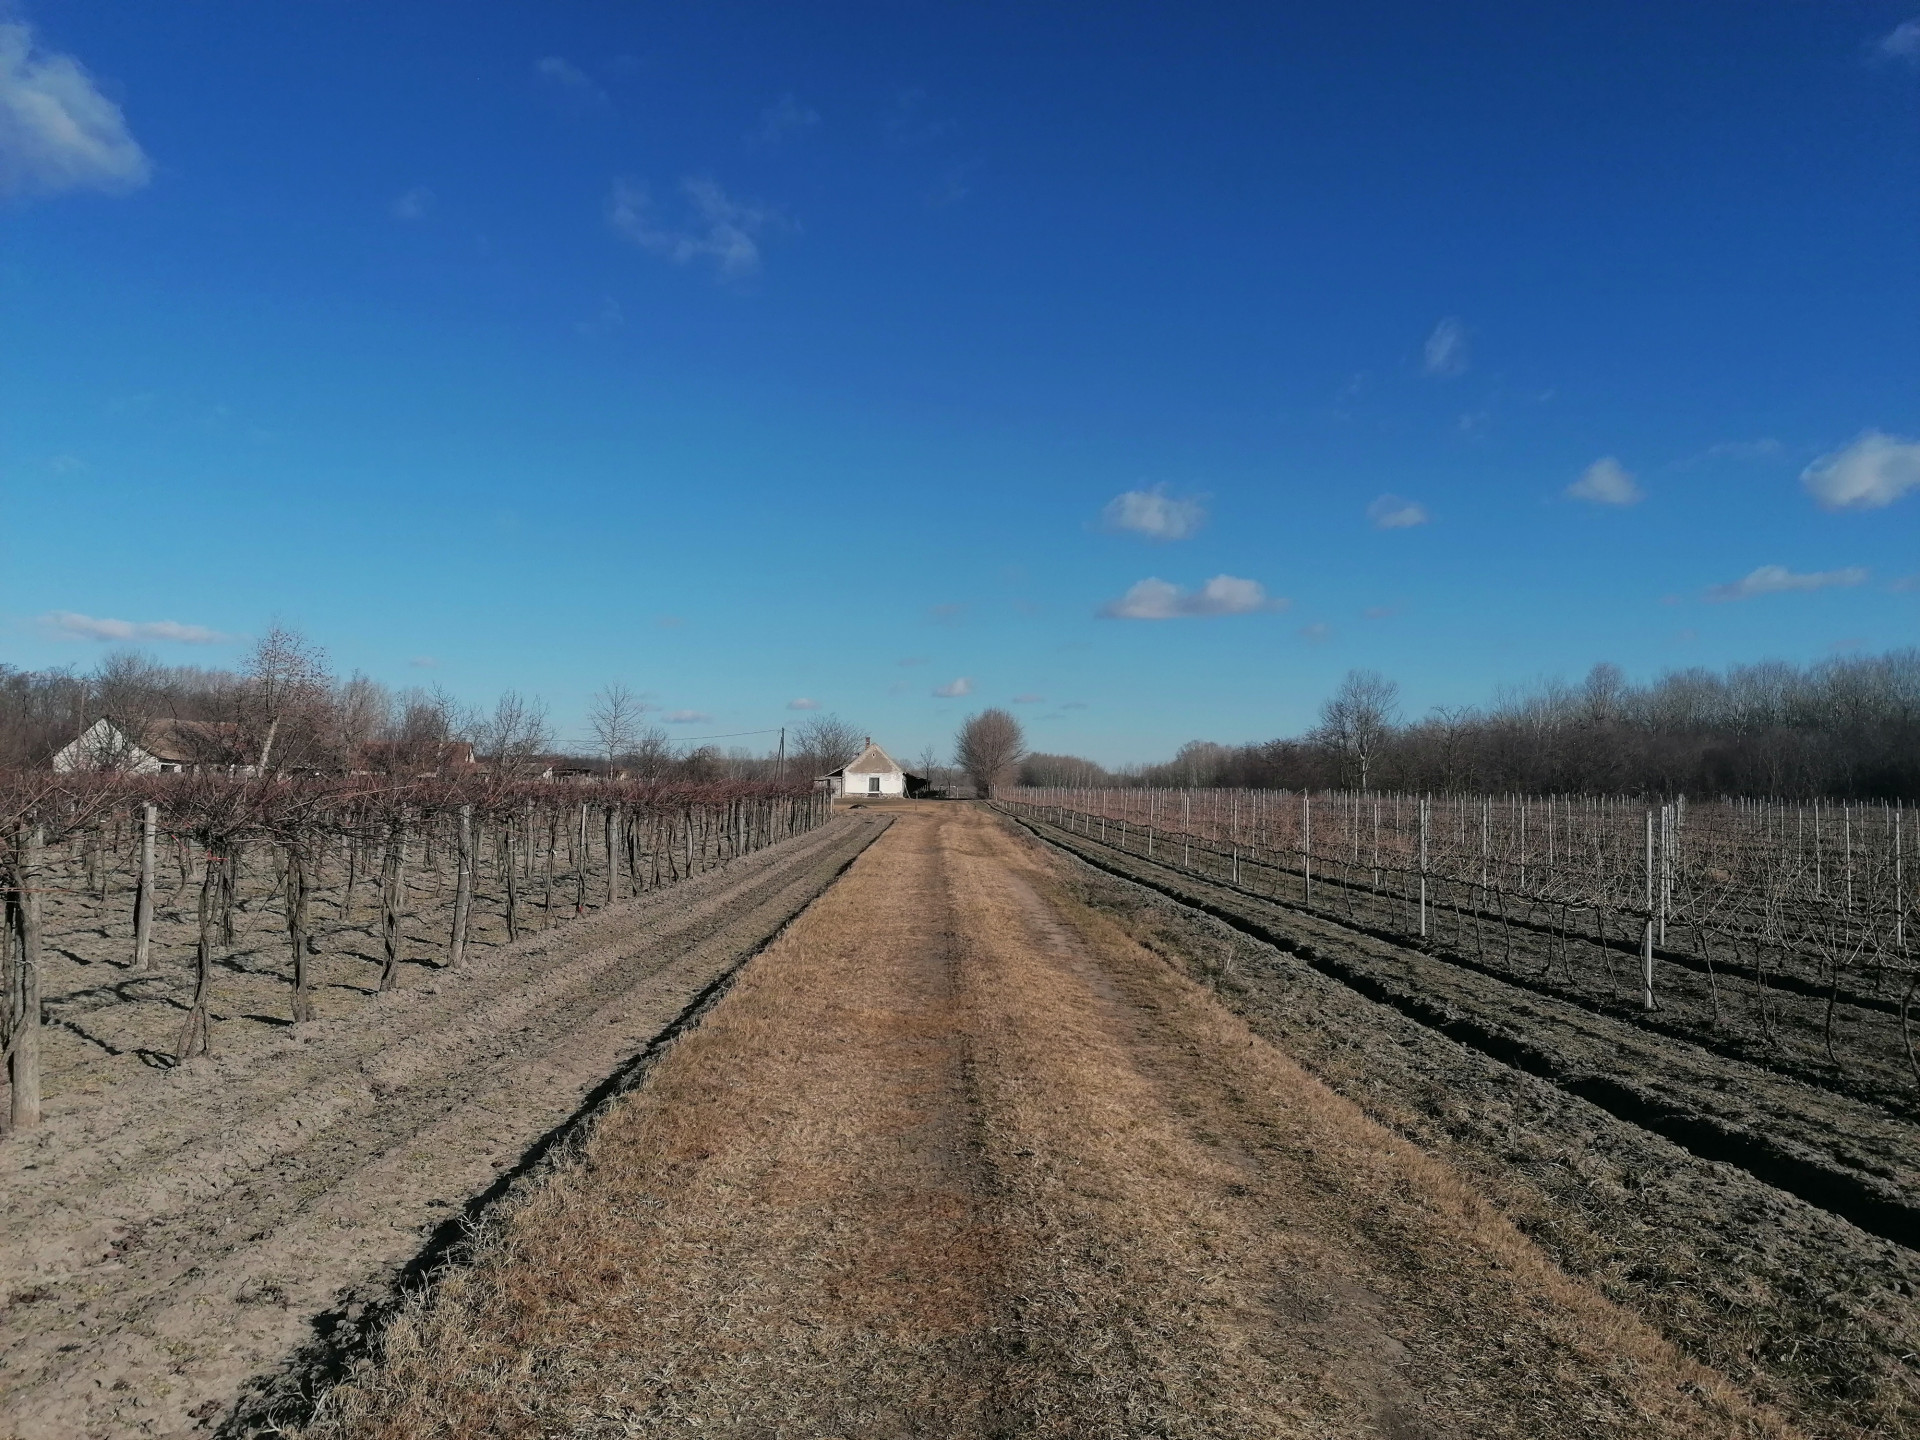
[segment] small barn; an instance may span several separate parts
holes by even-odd
[[[845,765],[821,778],[832,795],[839,797],[899,798],[919,795],[927,789],[927,777],[908,772],[868,736],[860,753]]]

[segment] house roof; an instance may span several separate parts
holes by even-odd
[[[829,775],[892,773],[910,774],[879,746],[869,739],[864,749],[852,760]],[[924,779],[925,777],[914,774],[914,779]]]
[[[153,720],[146,725],[138,742],[139,748],[163,763],[190,764],[229,760],[239,741],[238,727],[230,723],[166,718]]]

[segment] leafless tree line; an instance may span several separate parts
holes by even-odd
[[[1769,797],[1783,799],[1920,800],[1920,648],[1877,655],[1840,657],[1805,667],[1772,661],[1718,672],[1695,668],[1671,672],[1645,685],[1631,684],[1617,665],[1597,665],[1577,686],[1554,681],[1500,695],[1483,708],[1440,708],[1415,721],[1402,719],[1395,683],[1371,671],[1352,671],[1322,707],[1319,723],[1302,735],[1243,746],[1191,741],[1169,762],[1114,771],[1069,755],[1030,756],[1021,779],[1035,785],[1089,784],[1277,789],[1379,788],[1442,793],[1505,792]]]

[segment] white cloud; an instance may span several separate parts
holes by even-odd
[[[41,624],[62,638],[124,643],[160,642],[194,644],[217,644],[229,642],[233,637],[203,626],[184,624],[170,620],[138,622],[107,618],[97,618],[72,612],[56,611],[41,617]]]
[[[1385,529],[1411,528],[1428,523],[1432,517],[1423,505],[1394,494],[1383,494],[1367,507],[1366,515],[1376,528]]]
[[[1631,474],[1614,457],[1603,457],[1587,467],[1576,481],[1565,488],[1566,497],[1596,504],[1615,506],[1627,506],[1637,503],[1644,498],[1644,493]]]
[[[100,92],[83,66],[71,56],[36,48],[31,26],[15,21],[0,24],[0,195],[43,195],[78,189],[122,193],[144,186],[151,174],[150,160],[128,131],[121,109]]]
[[[428,188],[417,185],[396,198],[389,207],[393,218],[403,221],[412,222],[424,219],[431,211],[435,198],[434,192]]]
[[[568,106],[579,111],[609,108],[611,103],[607,93],[578,67],[559,56],[545,56],[535,63],[536,76],[551,88],[551,93],[564,100]]]
[[[790,91],[762,112],[760,124],[747,137],[750,143],[765,147],[772,148],[819,125],[822,118],[815,109],[800,103]]]
[[[1467,333],[1460,319],[1449,317],[1439,321],[1425,342],[1423,354],[1423,369],[1427,375],[1450,378],[1464,374],[1469,367]]]
[[[662,717],[667,724],[708,724],[713,722],[712,714],[690,709],[681,709],[668,712]]]
[[[1909,490],[1920,486],[1920,442],[1869,429],[1843,448],[1815,460],[1801,475],[1802,483],[1824,509],[1878,509],[1892,503]]]
[[[734,201],[713,180],[696,178],[683,181],[680,188],[690,207],[689,224],[678,228],[660,222],[646,185],[624,179],[615,181],[609,205],[609,220],[617,232],[648,252],[678,265],[701,259],[711,259],[721,277],[741,278],[758,272],[762,258],[756,237],[779,219],[769,210]]]
[[[1130,531],[1155,540],[1169,541],[1189,538],[1201,528],[1207,513],[1200,497],[1175,497],[1168,494],[1166,485],[1156,485],[1151,489],[1124,492],[1108,503],[1102,510],[1103,527],[1110,531]]]
[[[1920,17],[1900,23],[1879,42],[1876,48],[1879,54],[1887,58],[1905,60],[1920,65]]]
[[[1098,613],[1110,619],[1159,620],[1245,614],[1285,609],[1290,602],[1283,598],[1269,597],[1261,583],[1222,574],[1207,581],[1199,590],[1190,592],[1154,576],[1136,583],[1121,597],[1104,605]]]
[[[798,697],[788,702],[786,708],[791,711],[815,711],[821,708],[820,702],[807,697]]]
[[[957,698],[971,694],[974,688],[972,678],[963,676],[955,679],[947,684],[935,687],[931,692],[933,696],[940,698]]]
[[[1767,565],[1756,569],[1738,581],[1710,588],[1706,593],[1708,601],[1721,602],[1742,600],[1768,594],[1816,590],[1825,588],[1858,586],[1868,579],[1868,570],[1859,566],[1824,572],[1795,573],[1780,565]]]

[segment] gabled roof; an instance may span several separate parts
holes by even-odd
[[[852,760],[838,769],[828,772],[829,776],[841,776],[851,774],[883,774],[896,772],[923,781],[925,777],[907,771],[877,744],[868,739],[864,749]]]
[[[844,773],[879,773],[904,772],[904,768],[897,764],[881,747],[869,740],[865,748],[851,761],[841,768]]]

